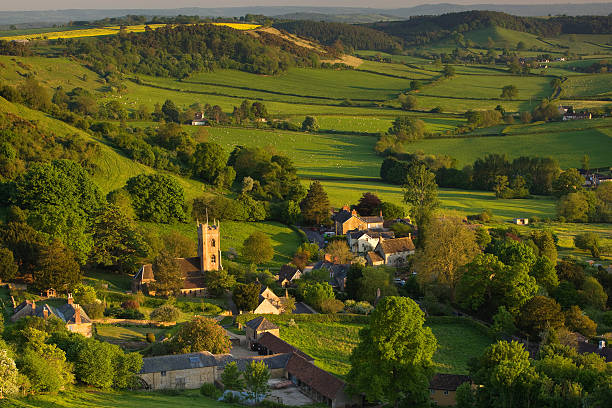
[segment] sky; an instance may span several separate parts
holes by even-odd
[[[369,0],[258,0],[254,1],[242,0],[175,0],[171,1],[165,0],[106,0],[102,1],[84,0],[30,0],[26,2],[20,2],[12,0],[0,0],[0,11],[66,9],[142,9],[165,8],[196,7],[214,8],[244,6],[316,6],[339,7],[361,7],[390,8],[409,7],[421,4],[449,3],[454,4],[550,4],[569,3],[573,4],[588,3],[605,3],[611,0],[479,0],[442,0],[430,2],[422,0],[379,0],[375,1]]]

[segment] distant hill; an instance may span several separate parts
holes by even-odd
[[[336,22],[352,24],[363,23],[370,23],[384,21],[394,21],[403,19],[403,17],[390,15],[373,13],[369,14],[354,13],[348,14],[329,14],[321,13],[299,12],[275,16],[272,16],[276,19],[297,20],[307,20],[321,22]]]
[[[282,16],[305,13],[311,15],[296,18],[320,21],[369,22],[356,20],[355,16],[361,15],[363,19],[381,17],[380,22],[390,18],[405,18],[418,15],[435,15],[472,10],[487,10],[504,12],[520,16],[577,15],[607,15],[612,13],[612,3],[608,3],[568,4],[497,5],[493,4],[462,5],[445,3],[422,5],[406,8],[389,9],[369,8],[335,7],[256,6],[209,8],[142,9],[84,9],[0,12],[0,26],[16,25],[21,26],[36,26],[67,23],[71,21],[91,21],[98,20],[108,17],[121,17],[129,14],[134,15],[157,16],[196,15],[204,17],[227,17],[242,16],[248,13],[272,16]],[[319,18],[320,14],[328,16],[330,20]]]

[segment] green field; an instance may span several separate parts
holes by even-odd
[[[146,337],[147,333],[153,333],[158,337],[167,330],[158,328],[142,326],[117,326],[96,324],[96,329],[99,339],[103,341],[146,341]]]
[[[563,96],[569,98],[577,98],[584,97],[599,98],[610,97],[612,94],[612,74],[591,74],[587,75],[571,76],[562,84]]]
[[[296,326],[281,324],[280,334],[282,339],[297,347],[314,358],[316,365],[338,376],[345,376],[351,368],[349,358],[353,348],[359,344],[358,332],[363,325],[350,323],[332,323],[298,322]],[[432,330],[438,341],[439,346],[434,358],[437,372],[467,374],[467,363],[470,358],[480,356],[486,346],[490,343],[490,339],[472,326],[459,320],[451,323],[426,323]]]
[[[165,408],[171,406],[175,406],[183,408],[208,408],[224,406],[229,408],[241,406],[239,405],[221,403],[203,396],[196,390],[179,392],[175,395],[162,392],[140,392],[136,391],[114,392],[76,387],[72,390],[55,395],[45,394],[24,398],[3,400],[0,404],[1,407],[22,408],[79,408],[86,407],[109,408],[132,408],[136,407],[159,408]]]

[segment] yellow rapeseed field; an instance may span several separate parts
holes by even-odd
[[[49,40],[63,38],[65,39],[70,38],[93,37],[97,36],[114,35],[118,34],[120,31],[120,26],[108,26],[110,27],[72,30],[20,35],[14,36],[0,37],[0,40],[12,41],[13,40],[26,40],[30,41],[39,40]],[[211,23],[218,26],[226,26],[238,30],[251,30],[260,27],[260,25],[253,24],[231,23]],[[135,25],[126,27],[126,32],[144,32],[146,25]],[[165,26],[165,24],[152,24],[148,27],[155,29]]]

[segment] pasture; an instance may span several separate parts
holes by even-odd
[[[297,347],[314,358],[316,365],[340,377],[344,377],[350,369],[350,354],[359,342],[358,332],[364,326],[360,324],[339,322],[326,323],[298,321],[296,325],[280,324],[280,334],[282,339]],[[458,319],[449,319],[449,321],[440,321],[435,318],[430,322],[426,321],[425,325],[431,328],[438,341],[438,350],[434,356],[435,368],[436,372],[460,374],[467,374],[468,369],[467,364],[470,358],[480,356],[491,340],[479,330],[470,324]]]
[[[591,74],[589,75],[570,76],[562,85],[563,92],[563,96],[569,98],[579,98],[583,97],[594,98],[604,98],[612,96],[612,74]]]
[[[109,408],[132,408],[136,407],[159,408],[165,408],[169,406],[179,406],[183,408],[219,408],[219,403],[215,400],[202,396],[198,390],[180,391],[173,393],[166,392],[136,391],[104,391],[82,387],[75,387],[56,395],[44,394],[22,398],[5,399],[2,403],[2,407],[13,408],[79,408],[86,407]],[[241,407],[239,405],[222,403],[224,407],[233,408]]]

